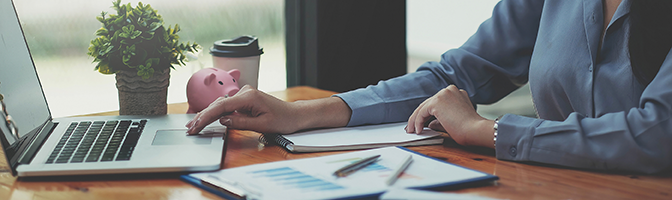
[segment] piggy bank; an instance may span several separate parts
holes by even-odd
[[[199,112],[207,107],[219,97],[223,97],[232,96],[239,91],[238,78],[239,80],[241,74],[239,70],[235,69],[228,71],[215,68],[206,68],[198,71],[191,76],[186,86],[187,98],[189,107],[187,113],[194,113]]]

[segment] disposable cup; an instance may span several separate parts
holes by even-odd
[[[241,76],[238,82],[241,88],[245,85],[249,85],[256,89],[258,85],[258,80],[260,56],[263,52],[263,49],[259,47],[257,38],[252,36],[242,36],[235,38],[216,41],[210,51],[213,58],[213,67],[229,71],[233,69],[237,69],[241,72]]]

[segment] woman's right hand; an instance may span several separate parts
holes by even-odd
[[[220,97],[212,103],[205,109],[197,114],[191,121],[186,124],[188,134],[198,134],[204,127],[217,120],[223,125],[230,129],[249,130],[264,133],[277,133],[286,134],[309,128],[345,126],[349,120],[351,111],[343,101],[337,97],[332,97],[314,100],[291,102],[283,101],[268,94],[246,85],[237,93],[233,96],[228,98]]]
[[[222,124],[230,128],[235,129],[250,130],[259,132],[288,133],[294,132],[298,130],[298,126],[295,118],[286,116],[292,116],[296,112],[291,103],[280,100],[268,94],[255,89],[246,85],[237,93],[231,97],[221,97],[217,99],[206,108],[200,112],[185,126],[189,128],[187,134],[195,134],[201,131],[207,125],[217,120]]]

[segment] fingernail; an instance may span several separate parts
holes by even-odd
[[[223,125],[229,127],[227,126],[231,126],[232,122],[232,120],[231,119],[227,119],[222,123]]]
[[[194,131],[196,127],[200,121],[200,118],[195,120],[192,120],[193,122],[188,123],[192,125],[188,126],[186,126],[190,128],[187,131],[188,134],[194,134],[195,131]]]
[[[189,121],[188,122],[185,126],[191,128],[189,127],[193,127],[194,119],[193,119]]]

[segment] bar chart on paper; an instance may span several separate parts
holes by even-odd
[[[281,167],[283,168],[278,168],[254,171],[248,173],[253,177],[259,181],[264,181],[268,183],[272,183],[283,187],[282,189],[289,190],[301,190],[305,192],[314,191],[323,191],[344,189],[344,187],[328,181],[306,174],[302,172],[289,167]]]

